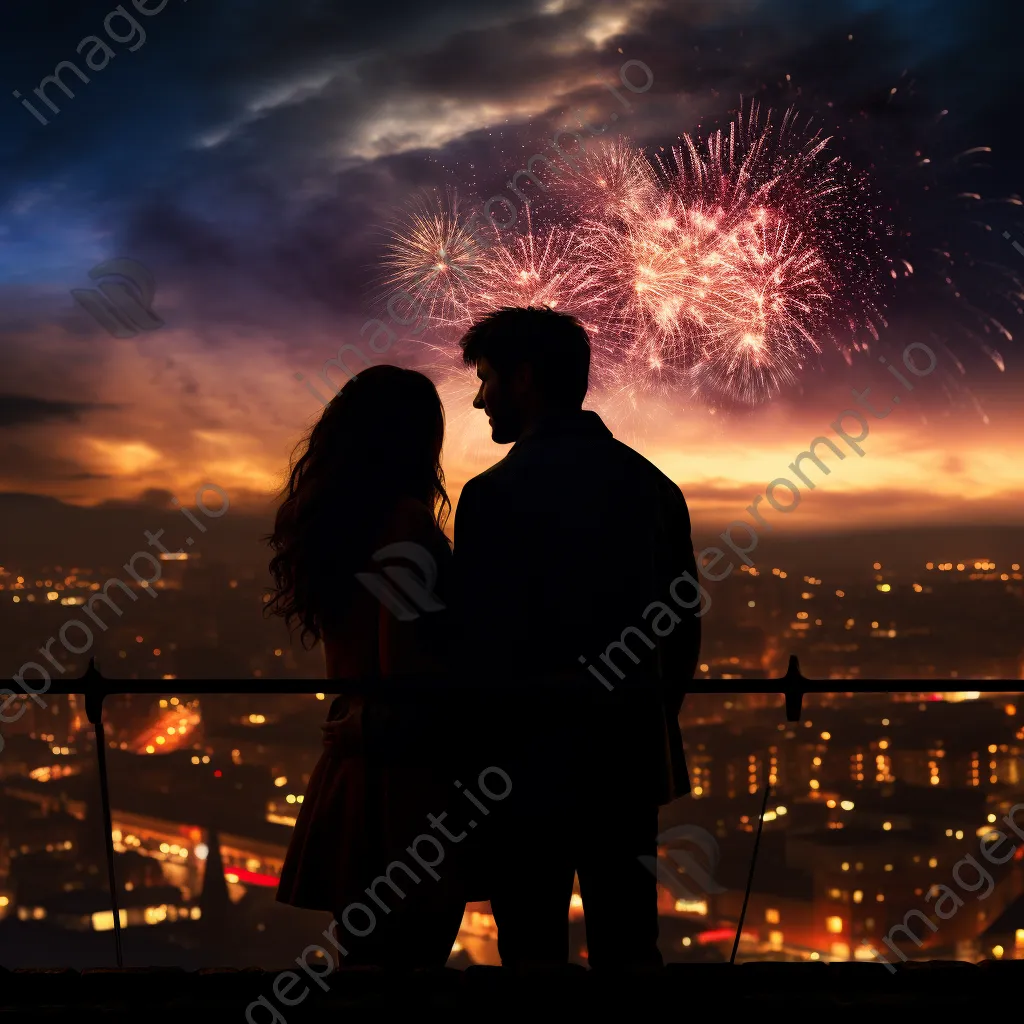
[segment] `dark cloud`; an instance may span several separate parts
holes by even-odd
[[[590,83],[598,71],[614,80],[624,52],[650,64],[656,84],[626,130],[651,145],[674,141],[680,132],[726,120],[742,95],[802,104],[838,124],[881,99],[909,66],[947,95],[957,94],[942,68],[965,66],[991,22],[991,0],[954,15],[940,2],[916,4],[917,17],[908,17],[906,4],[818,3],[807,0],[670,4],[588,4],[548,15],[528,2],[417,4],[403,2],[347,12],[309,0],[292,4],[227,2],[208,9],[171,0],[157,16],[139,19],[148,41],[133,54],[123,47],[48,127],[37,124],[13,99],[5,110],[12,159],[2,162],[10,196],[24,191],[27,182],[67,177],[62,204],[88,203],[110,241],[153,267],[160,288],[181,294],[183,324],[270,324],[283,328],[299,313],[335,317],[363,306],[380,250],[373,226],[415,189],[454,182],[487,195],[493,177],[499,189],[526,146],[548,139],[574,104],[603,101]],[[81,36],[100,31],[109,5],[39,3],[12,10],[5,69],[24,91],[73,51]],[[552,96],[551,109],[467,129],[442,147],[368,159],[342,155],[366,129],[399,114],[423,106],[425,118],[483,100],[513,110],[524,98]],[[593,19],[621,16],[622,28],[597,47],[582,45]],[[960,75],[960,94],[978,106],[977,74],[993,76],[988,54],[973,76]],[[390,140],[416,127],[397,120]]]
[[[175,497],[171,491],[157,488],[152,488],[144,491],[134,498],[120,499],[108,499],[98,504],[96,509],[156,509],[167,511],[173,509],[172,501]]]
[[[31,426],[56,420],[79,422],[84,414],[97,410],[115,408],[111,406],[85,402],[58,401],[23,395],[0,394],[0,428]]]

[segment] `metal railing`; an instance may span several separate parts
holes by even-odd
[[[88,719],[94,730],[101,794],[102,816],[117,965],[123,967],[121,927],[116,886],[112,816],[107,770],[105,733],[102,718],[105,697],[121,694],[161,694],[167,691],[167,680],[107,679],[97,669],[92,658],[86,671],[79,679],[54,680],[46,691],[62,695],[83,694]],[[750,686],[753,680],[721,680],[723,686],[709,689],[706,680],[694,680],[694,693],[716,692],[782,694],[785,700],[786,719],[790,722],[800,722],[804,695],[842,690],[847,693],[885,693],[920,690],[921,680],[814,680],[803,677],[796,655],[790,657],[786,674],[781,678],[760,680],[761,686]],[[321,692],[361,694],[408,686],[410,679],[384,685],[381,680],[274,679],[251,678],[242,680],[178,679],[178,688],[190,694],[312,694]],[[421,680],[435,692],[454,690],[480,689],[481,683],[430,680]],[[531,689],[531,682],[520,680],[508,686],[518,697]],[[958,687],[937,687],[938,681],[929,680],[929,689],[934,692],[955,692]],[[1010,688],[1020,680],[992,681]],[[949,680],[961,686],[963,680]],[[546,685],[538,681],[538,689]]]

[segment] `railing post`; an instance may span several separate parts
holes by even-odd
[[[105,732],[102,721],[102,706],[106,695],[103,677],[96,668],[94,658],[90,658],[88,667],[82,679],[87,718],[93,726],[98,760],[98,770],[101,793],[102,823],[104,830],[104,846],[106,851],[117,966],[123,968],[123,959],[112,833],[112,817],[107,773]]]

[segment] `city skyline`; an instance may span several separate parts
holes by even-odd
[[[906,960],[943,956],[1021,959],[1020,836],[1020,692],[955,694],[955,704],[928,694],[809,695],[799,722],[786,722],[781,696],[726,693],[694,695],[683,709],[694,798],[667,807],[662,825],[667,851],[658,903],[664,954],[668,961],[722,960],[733,942],[764,785],[772,785],[757,873],[741,942],[741,959]],[[238,964],[274,966],[320,915],[286,913],[271,899],[315,753],[301,738],[319,719],[325,695],[189,695],[170,680],[165,694],[108,697],[105,715],[112,826],[126,963],[203,964],[227,927],[236,936]],[[102,858],[94,743],[77,697],[56,698],[50,709],[28,708],[0,765],[9,840],[0,844],[0,934],[19,937],[29,963],[49,962],[37,942],[57,940],[83,966],[104,955],[113,926],[104,891],[88,878]],[[486,904],[471,904],[450,963],[495,963],[494,924]],[[573,961],[586,963],[584,909],[577,893],[568,909]],[[1010,852],[1001,851],[995,829],[1010,839]],[[172,731],[174,747],[150,742]],[[47,816],[32,823],[32,807],[46,808]],[[978,913],[955,912],[976,898]]]
[[[873,680],[929,680],[937,691],[961,689],[960,679],[1024,679],[1024,651],[1015,629],[1024,592],[1024,552],[1014,529],[1002,535],[970,533],[942,544],[938,536],[879,533],[826,539],[826,547],[814,550],[805,539],[770,539],[746,562],[699,538],[699,591],[704,637],[694,688],[719,690],[731,680],[747,680],[756,691],[785,675],[793,655],[807,680],[851,679],[861,689]],[[107,678],[322,679],[324,668],[320,647],[305,650],[281,623],[263,617],[266,594],[263,563],[249,549],[250,530],[242,530],[213,552],[163,553],[134,579],[115,561],[77,558],[67,562],[12,560],[0,568],[0,647],[5,671],[27,679],[48,671],[64,684],[79,677],[92,657]],[[105,548],[115,560],[125,532],[119,528]],[[160,600],[138,600],[145,593]]]

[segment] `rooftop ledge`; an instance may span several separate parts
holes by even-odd
[[[463,1013],[485,1014],[487,1020],[530,1012],[557,1010],[606,1015],[610,1009],[678,1014],[683,998],[705,1008],[791,1011],[832,1009],[963,1008],[997,1004],[993,1000],[1016,998],[1024,981],[1024,961],[929,961],[900,963],[892,970],[875,963],[809,963],[673,964],[653,971],[601,973],[574,966],[555,971],[533,972],[483,966],[388,975],[373,968],[348,968],[321,975],[325,992],[312,977],[277,985],[286,998],[275,996],[275,980],[281,972],[213,967],[191,972],[176,968],[103,968],[86,970],[0,969],[0,1017],[4,1022],[55,1017],[68,1010],[87,1010],[103,1021],[180,1021],[196,1010],[214,1011],[251,1024],[292,1024],[296,1021],[333,1019],[323,1015],[341,1010],[357,1015],[351,1019],[378,1019],[382,1011],[433,1008],[450,1017]]]

